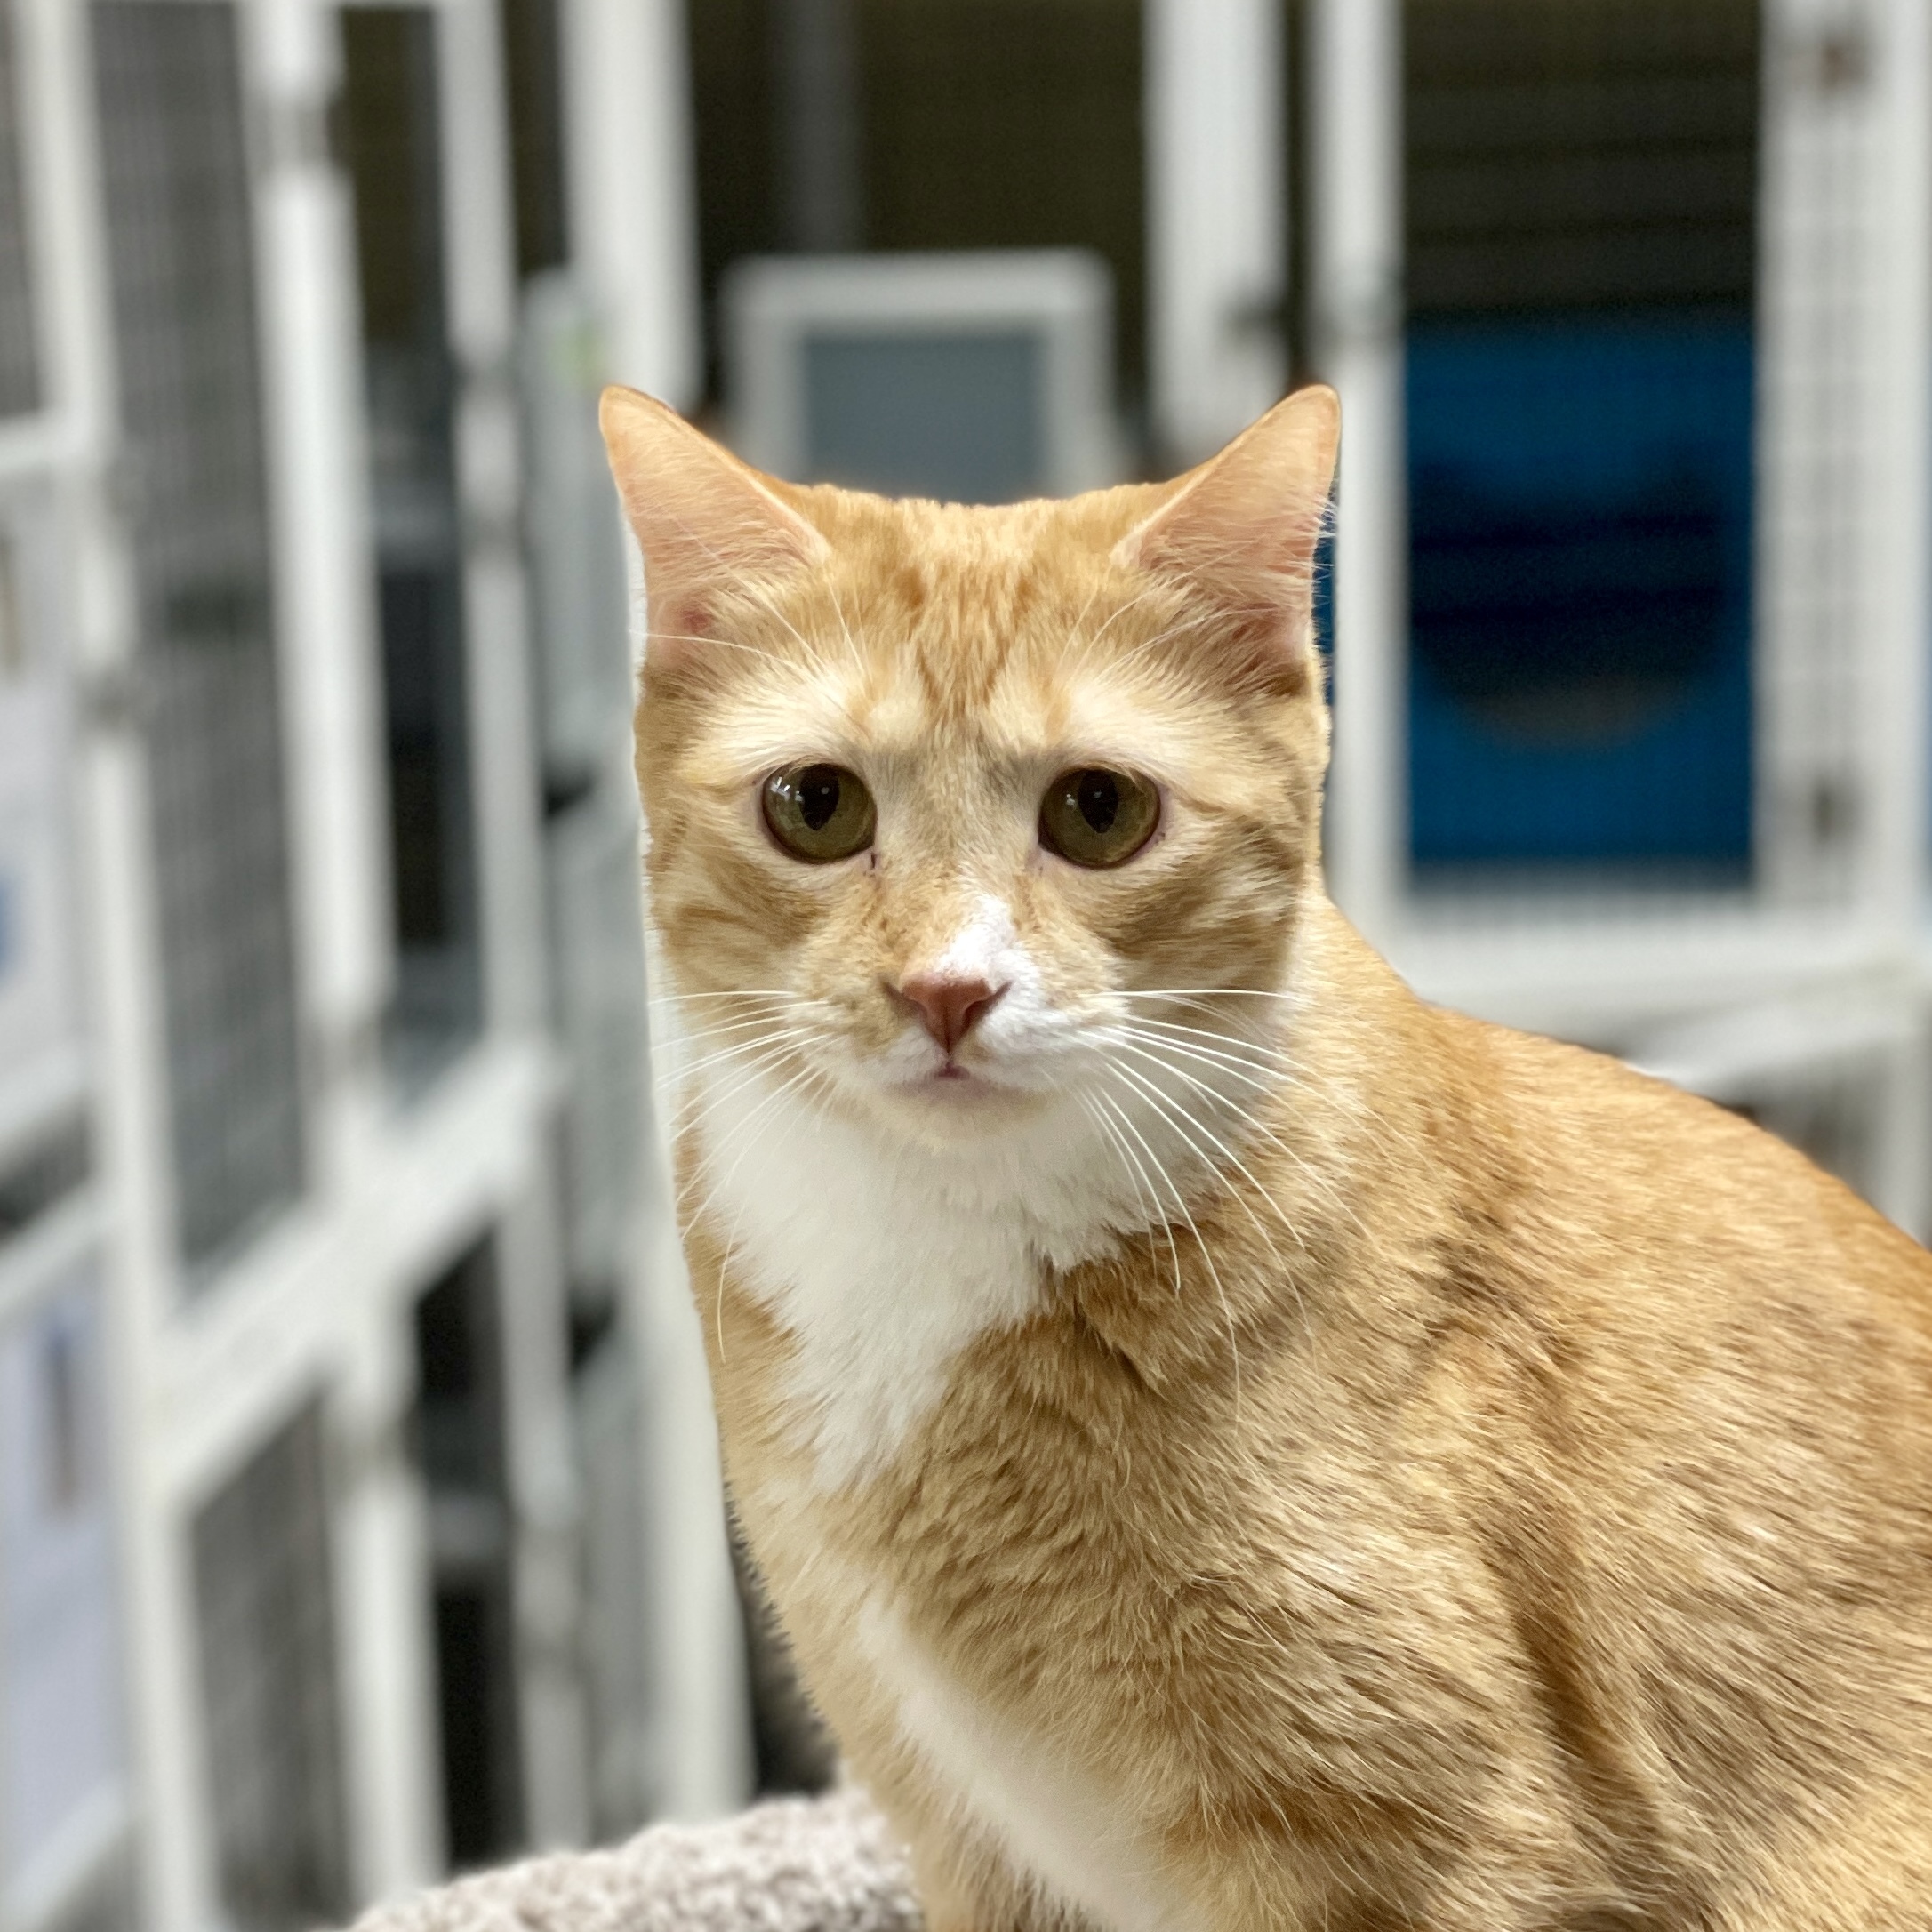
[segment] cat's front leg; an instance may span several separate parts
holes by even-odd
[[[950,1858],[915,1848],[912,1862],[916,1892],[924,1915],[926,1932],[996,1932],[996,1923],[982,1916],[983,1909],[969,1889],[953,1876]]]
[[[927,1932],[1071,1932],[1071,1922],[1061,1914],[1044,1914],[991,1859],[978,1861],[963,1858],[958,1848],[914,1845],[912,1859],[915,1886]]]
[[[913,1795],[900,1788],[875,1792],[895,1832],[910,1851],[915,1890],[927,1932],[1093,1932],[1079,1915],[1052,1906],[1034,1886],[1022,1881],[994,1848],[958,1825],[936,1792],[920,1790],[913,1805],[904,1801]]]

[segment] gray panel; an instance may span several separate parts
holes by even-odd
[[[439,31],[433,10],[416,6],[353,6],[343,12],[342,147],[353,196],[357,246],[387,726],[397,982],[389,1034],[392,1069],[405,1087],[427,1081],[475,1034],[482,1020],[483,970],[479,944],[460,511],[453,436],[459,379],[448,341],[438,90]]]
[[[149,725],[154,846],[157,862],[173,1147],[182,1247],[189,1261],[207,1261],[299,1190],[301,1167],[297,1029],[277,666],[270,622],[270,558],[241,89],[233,9],[222,0],[154,6],[137,0],[100,0],[92,14],[116,332]]]
[[[625,1331],[608,1332],[576,1371],[573,1385],[583,1526],[583,1650],[589,1741],[592,1831],[597,1842],[616,1842],[647,1823],[660,1808],[657,1704],[651,1660],[653,1647],[644,1473],[648,1464],[637,1355]]]
[[[201,1511],[193,1528],[193,1553],[211,1803],[221,1915],[242,1932],[297,1932],[344,1920],[349,1910],[321,1417],[314,1404],[295,1417]]]
[[[27,214],[21,170],[20,77],[17,64],[11,9],[0,5],[0,417],[32,412],[40,403],[38,357],[27,234]]]
[[[74,1263],[31,1311],[0,1333],[0,1896],[30,1894],[69,1864],[68,1848],[88,1818],[126,1797],[129,1752],[122,1709],[122,1616],[116,1571],[108,1362],[96,1263]]]
[[[428,1493],[445,1848],[452,1864],[461,1869],[501,1859],[525,1842],[517,1687],[519,1663],[514,1600],[515,1527],[507,1476],[500,1286],[493,1245],[486,1239],[469,1251],[419,1299],[414,1313],[419,1403],[414,1432],[421,1475]]]
[[[548,846],[557,1017],[570,1069],[569,1100],[561,1122],[566,1249],[573,1288],[613,1292],[625,1272],[650,1102],[645,1082],[645,966],[637,901],[639,864],[634,811],[597,794],[551,819]]]
[[[835,333],[822,326],[806,338],[803,359],[807,475],[884,493],[981,503],[1015,501],[1045,490],[1046,443],[1041,343],[1028,331],[894,333],[875,330]]]

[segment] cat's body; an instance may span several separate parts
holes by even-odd
[[[1313,854],[1323,731],[1305,653],[1305,569],[1334,433],[1303,398],[1209,469],[1206,488],[976,513],[802,492],[747,503],[744,480],[653,413],[613,426],[618,470],[654,578],[640,755],[659,925],[694,1036],[679,1186],[735,1503],[821,1708],[913,1848],[934,1932],[1006,1928],[1692,1928],[1746,1932],[1932,1925],[1932,1260],[1834,1182],[1748,1125],[1596,1057],[1419,1004],[1325,902]],[[1086,873],[1030,846],[1041,774],[1101,755],[1158,779],[1161,833]],[[865,772],[878,830],[838,862],[797,866],[747,819],[745,787],[807,758]],[[1271,500],[1287,557],[1259,583],[1243,515]],[[934,1016],[934,978],[988,991],[965,1022]],[[1180,605],[1146,580],[1186,569]],[[1285,643],[1253,613],[1276,597]]]

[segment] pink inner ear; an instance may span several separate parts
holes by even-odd
[[[645,644],[648,661],[661,672],[690,666],[705,656],[704,641],[717,636],[717,621],[709,602],[699,593],[674,590],[661,597],[649,598],[649,630]]]
[[[1176,577],[1221,614],[1220,636],[1242,676],[1278,688],[1299,689],[1307,677],[1306,629],[1312,589],[1312,562],[1323,525],[1339,427],[1338,408],[1332,391],[1311,388],[1284,400],[1216,457],[1182,480],[1165,502],[1116,546],[1115,559],[1130,568]]]
[[[643,555],[652,650],[661,669],[717,630],[711,606],[748,579],[774,581],[808,569],[830,553],[828,541],[785,497],[786,486],[758,473],[697,431],[663,405],[635,392],[613,389],[605,392],[599,413],[619,492]]]
[[[1306,632],[1312,587],[1311,560],[1321,521],[1300,504],[1285,504],[1272,517],[1255,515],[1252,507],[1214,487],[1222,479],[1209,477],[1203,487],[1128,537],[1116,555],[1136,569],[1180,580],[1217,618],[1212,630],[1225,665],[1241,682],[1294,693],[1304,687],[1309,667]]]

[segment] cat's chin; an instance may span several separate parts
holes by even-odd
[[[935,1071],[880,1089],[881,1111],[893,1126],[907,1127],[923,1138],[949,1144],[981,1140],[1033,1120],[1050,1102],[1051,1096],[1035,1090],[1011,1086],[953,1064]]]

